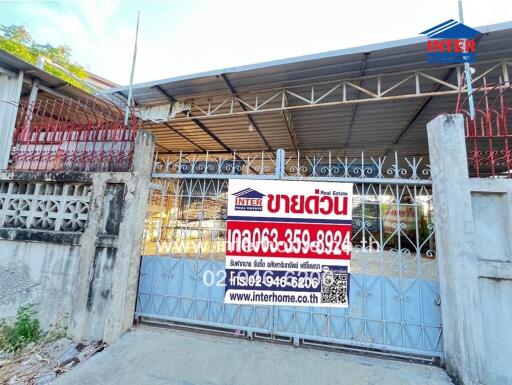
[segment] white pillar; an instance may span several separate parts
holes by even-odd
[[[483,327],[481,317],[481,308],[478,284],[478,268],[473,237],[473,222],[471,192],[468,187],[469,177],[464,132],[464,123],[462,115],[440,115],[428,123],[427,127],[433,187],[436,239],[436,247],[438,258],[444,345],[447,369],[450,374],[458,379],[464,384],[480,384],[484,373],[483,364],[485,360],[483,344]]]
[[[14,131],[23,80],[24,75],[22,71],[16,74],[5,71],[0,71],[0,170],[3,170],[7,168],[10,156]]]

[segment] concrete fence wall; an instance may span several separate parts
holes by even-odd
[[[13,318],[19,305],[34,303],[44,329],[57,324],[68,328],[68,335],[75,339],[112,341],[131,326],[135,307],[143,230],[148,197],[154,147],[154,140],[151,134],[140,130],[136,140],[132,172],[114,173],[64,173],[0,172],[0,292],[0,318]]]
[[[469,178],[464,132],[463,115],[440,115],[427,125],[434,196],[436,236],[441,294],[443,328],[447,370],[458,383],[467,384],[504,385],[512,383],[512,179],[491,179]]]

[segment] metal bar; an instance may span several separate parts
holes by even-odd
[[[228,146],[219,138],[205,126],[202,122],[195,118],[193,118],[192,121],[208,135],[213,139],[227,151],[232,152],[232,151],[229,146]],[[236,160],[240,160],[244,160],[237,155],[235,155]],[[248,168],[253,171],[254,173],[258,173],[251,167]]]
[[[295,152],[299,151],[300,148],[299,145],[295,128],[292,117],[290,111],[283,111],[282,114],[283,120],[286,126]]]
[[[203,123],[196,119],[190,114],[190,120],[192,121],[204,132],[213,139],[227,151],[232,153],[232,151],[229,147],[225,145],[225,143],[207,128]],[[156,89],[161,93],[173,104],[176,100],[173,96],[166,91],[161,87],[161,86],[157,85],[152,88]],[[163,124],[187,140],[195,146],[203,151],[207,151],[205,149],[199,146],[165,122]]]
[[[190,143],[194,146],[202,151],[206,151],[204,148],[197,144],[186,136],[178,131],[178,130],[172,127],[169,123],[165,122],[162,123],[162,124],[181,137]]]
[[[350,119],[347,132],[347,138],[345,144],[346,147],[349,143],[352,131],[352,129],[354,121],[358,106],[359,105],[355,103],[353,105]],[[360,76],[364,76],[368,57],[370,53],[364,53],[363,56],[361,63]],[[359,99],[360,90],[356,90],[355,100]],[[360,80],[358,85],[361,86],[363,81],[364,80]]]
[[[164,146],[157,143],[155,145],[159,147],[164,149],[166,152],[163,154],[173,153],[173,151]],[[161,153],[163,152],[158,152]]]
[[[468,60],[464,60],[464,70],[465,74],[466,86],[468,97],[468,101],[470,112],[470,117],[472,120],[475,116],[475,108],[474,103],[473,90],[471,76],[472,76]],[[462,0],[458,0],[458,6],[459,20],[462,25],[464,22]],[[464,47],[466,47],[465,43],[467,39],[463,39],[464,43]],[[466,48],[465,48],[464,52],[466,52]]]
[[[411,118],[403,128],[395,139],[393,140],[392,145],[396,145],[399,141],[405,134],[419,117],[422,113],[427,107],[433,99],[433,95],[427,98],[416,110]],[[445,81],[451,77],[455,70],[454,68],[448,70],[445,74],[442,79]],[[435,84],[432,90],[434,92],[438,91],[442,86],[442,84]],[[392,148],[391,147],[386,152],[386,156]]]
[[[249,122],[254,128],[261,138],[265,144],[268,150],[272,151],[272,149],[266,138],[264,136],[252,117],[253,116],[247,115],[248,120]],[[235,89],[230,82],[226,74],[222,73],[221,76],[228,87],[233,96],[238,96],[238,95]],[[237,100],[241,108],[245,111],[247,111],[247,107],[237,98]]]
[[[162,95],[163,95],[172,103],[173,103],[177,100],[175,98],[166,91],[159,85],[156,85],[151,88],[157,89]]]
[[[204,132],[227,151],[232,152],[231,148],[226,145],[226,144],[205,126],[202,122],[195,118],[192,118],[192,121]]]
[[[194,146],[202,151],[207,151],[202,147],[200,146],[183,134],[166,122],[161,123],[184,139],[186,140]],[[160,86],[156,84],[153,88],[157,90],[167,98],[171,103],[171,104],[175,102],[176,100],[173,96],[166,91]]]
[[[40,80],[37,79],[33,80],[31,89],[29,97],[27,104],[27,110],[25,114],[24,120],[24,124],[25,126],[29,126],[32,120],[33,112],[34,107],[37,99],[37,96],[39,88],[39,81]]]
[[[288,131],[291,141],[292,141],[292,145],[296,153],[300,150],[300,144],[297,133],[294,123],[292,115],[290,111],[285,110],[283,111],[282,112],[282,116]],[[288,106],[288,100],[286,96],[286,93],[283,92],[283,97],[282,95],[284,105]]]
[[[40,91],[43,91],[51,94],[62,99],[71,99],[71,98],[60,93],[49,87],[48,87],[41,84],[39,86]]]
[[[127,103],[125,111],[125,115],[124,122],[125,126],[128,126],[128,116],[130,111],[133,91],[133,83],[136,60],[137,52],[137,47],[139,31],[140,16],[141,12],[138,10],[137,18],[136,31],[135,35],[134,48],[132,62],[130,78],[130,82],[128,92]]]

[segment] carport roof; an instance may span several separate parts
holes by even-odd
[[[438,113],[454,111],[458,91],[457,87],[461,66],[444,66],[426,63],[425,36],[407,39],[212,71],[133,85],[134,102],[140,107],[170,104],[176,108],[176,101],[191,105],[191,111],[171,116],[163,121],[146,122],[146,126],[155,133],[159,152],[188,151],[192,152],[240,150],[244,151],[271,150],[279,148],[299,150],[340,150],[347,154],[365,150],[376,156],[386,155],[391,149],[399,149],[403,155],[427,155],[426,123]],[[512,60],[512,21],[476,28],[482,33],[477,44],[477,62],[473,64],[477,87],[486,78],[488,82],[497,82],[510,72]],[[107,91],[112,94],[126,96],[129,87],[120,87]]]

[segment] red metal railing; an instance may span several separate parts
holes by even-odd
[[[122,110],[112,103],[100,99],[90,100],[66,99],[42,99],[32,103],[20,101],[13,141],[9,169],[40,171],[82,171],[91,172],[114,171],[131,171],[135,137],[140,122],[132,115],[128,125],[124,125],[124,115]]]
[[[512,128],[510,122],[512,115],[512,86],[507,82],[488,86],[484,78],[484,85],[473,93],[475,97],[475,116],[471,120],[468,108],[468,97],[463,98],[463,93],[459,92],[456,109],[456,113],[464,114],[466,145],[468,152],[469,174],[473,177],[489,177],[512,178]]]

